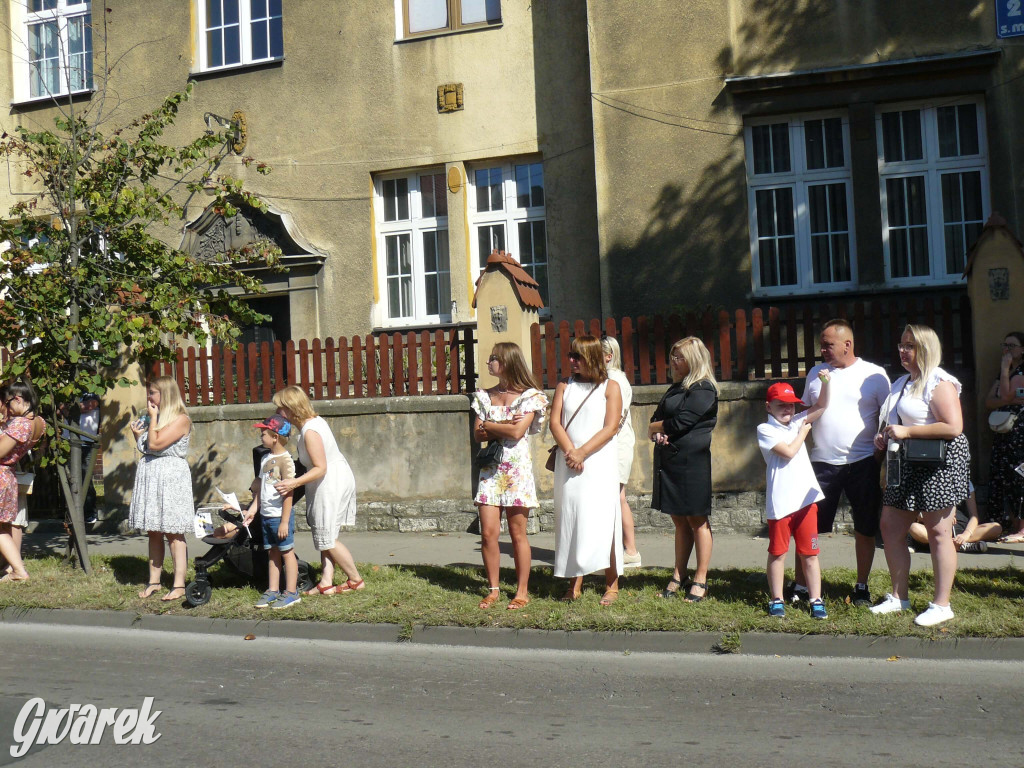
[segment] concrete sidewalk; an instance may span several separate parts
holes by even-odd
[[[480,540],[477,534],[453,533],[342,532],[341,539],[349,548],[358,563],[382,564],[481,565]],[[711,568],[765,568],[767,555],[767,538],[733,534],[717,534],[715,540]],[[991,543],[987,554],[959,554],[959,568],[1024,568],[1024,545]],[[42,521],[32,525],[25,537],[24,549],[27,556],[64,553],[67,538],[62,526],[54,521]],[[88,536],[90,554],[122,554],[146,557],[146,539],[142,534],[94,533]],[[648,531],[636,536],[645,567],[672,567],[674,541],[671,531]],[[820,561],[823,569],[838,567],[855,568],[853,534],[836,533],[822,536]],[[530,536],[534,566],[552,566],[554,557],[554,532],[541,532]],[[300,557],[312,563],[319,563],[319,556],[308,533],[296,532],[296,551]],[[503,567],[513,568],[510,541],[504,533],[500,541]],[[190,557],[204,554],[210,547],[189,535],[188,544]],[[931,568],[930,555],[912,554],[912,569]],[[886,567],[883,550],[878,547],[873,568],[885,571]]]

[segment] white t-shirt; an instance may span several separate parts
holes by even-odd
[[[812,428],[813,445],[810,454],[811,461],[839,465],[851,464],[874,455],[873,439],[877,431],[879,414],[890,390],[889,380],[883,368],[859,358],[846,368],[837,368],[823,363],[812,368],[807,375],[802,399],[809,407],[816,403],[822,387],[817,375],[824,370],[830,373],[829,404]]]
[[[264,518],[281,518],[283,513],[283,500],[280,494],[275,490],[275,484],[285,479],[291,479],[295,477],[295,470],[294,461],[288,452],[277,454],[269,454],[262,459],[260,470],[260,477],[261,485],[259,511]]]
[[[922,396],[912,397],[910,393],[909,374],[899,378],[892,386],[886,405],[887,423],[908,426],[918,426],[936,423],[937,419],[932,414],[930,406],[935,387],[944,380],[953,383],[959,397],[962,389],[961,383],[952,375],[940,368],[935,368],[926,384]],[[897,417],[897,402],[899,412]]]
[[[795,416],[787,427],[769,414],[767,422],[758,426],[758,444],[767,465],[766,474],[766,517],[770,520],[780,519],[824,498],[815,476],[805,445],[789,460],[771,450],[781,443],[789,444],[795,439],[806,419],[805,415]]]

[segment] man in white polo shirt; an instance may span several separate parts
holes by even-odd
[[[883,368],[855,356],[853,329],[846,320],[832,319],[823,326],[820,339],[823,363],[812,368],[807,374],[802,400],[809,406],[816,402],[821,388],[819,373],[824,370],[830,373],[830,404],[812,428],[813,446],[810,456],[814,471],[825,498],[818,503],[818,532],[825,533],[832,531],[840,497],[844,492],[850,504],[854,525],[857,576],[851,600],[856,605],[863,607],[872,605],[867,583],[873,560],[880,513],[879,465],[874,456],[873,437],[877,433],[879,413],[890,391],[890,382]],[[799,559],[793,600],[806,597]]]

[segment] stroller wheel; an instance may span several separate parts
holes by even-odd
[[[300,559],[298,561],[298,567],[297,590],[301,593],[311,590],[315,582],[310,574],[310,567],[308,563]]]
[[[189,583],[186,588],[185,600],[188,604],[195,607],[207,604],[210,600],[212,592],[212,586],[209,582],[205,581],[194,581]]]

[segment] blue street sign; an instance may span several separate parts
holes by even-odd
[[[997,34],[998,38],[1024,37],[1024,11],[1022,11],[1022,0],[996,0]]]

